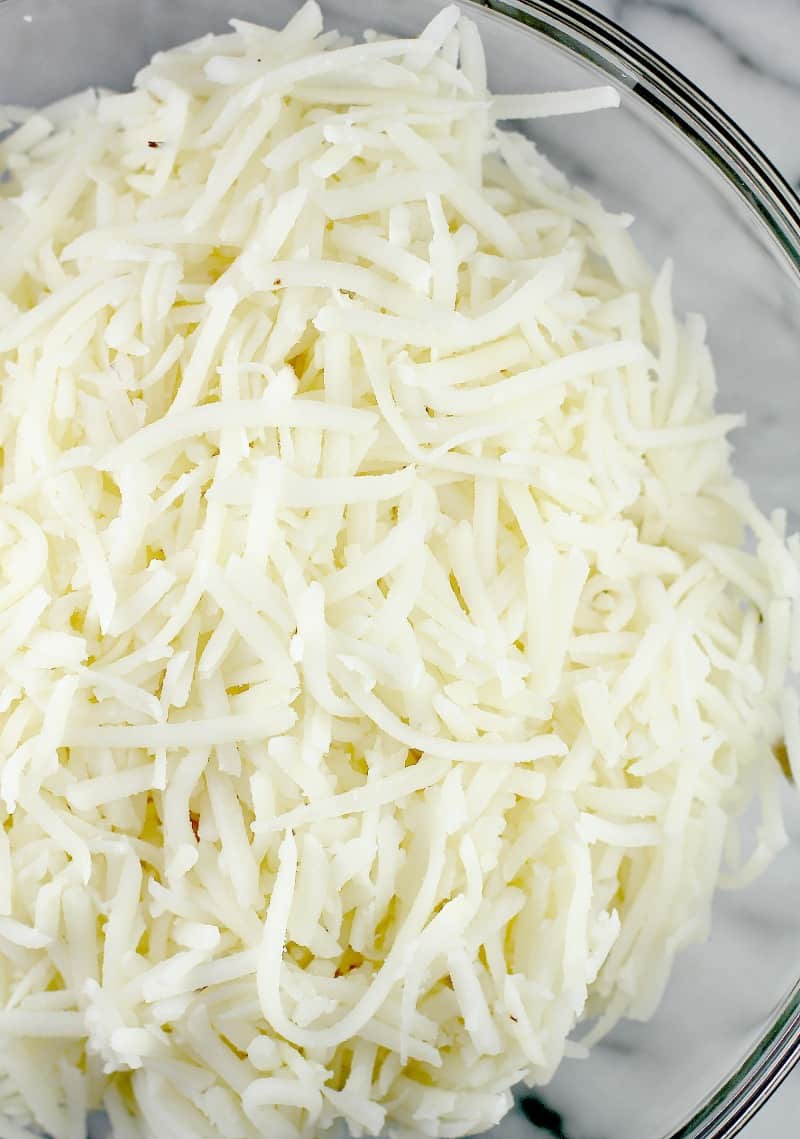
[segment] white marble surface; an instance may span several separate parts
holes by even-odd
[[[800,62],[797,47],[800,30],[800,3],[796,0],[584,0],[589,6],[616,21],[679,68],[727,111],[752,137],[796,188],[800,188]]]
[[[609,16],[674,64],[726,110],[752,137],[796,189],[800,191],[800,58],[796,49],[800,39],[800,0],[586,0],[589,6]],[[800,1115],[800,1066],[788,1078],[783,1087],[742,1132],[742,1139],[788,1139],[797,1134]]]

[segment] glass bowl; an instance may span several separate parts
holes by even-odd
[[[534,136],[551,159],[609,207],[636,214],[635,239],[655,263],[674,256],[677,307],[705,314],[717,366],[722,409],[747,411],[749,427],[738,435],[735,461],[763,508],[786,505],[794,529],[800,521],[800,383],[796,374],[800,333],[800,205],[778,173],[736,125],[673,68],[619,28],[572,0],[467,0],[461,5],[478,24],[487,48],[491,85],[497,92],[579,87],[610,80],[623,95],[619,112],[536,123]],[[719,892],[710,942],[683,953],[657,1015],[647,1024],[624,1023],[585,1060],[568,1060],[538,1097],[522,1096],[517,1112],[492,1134],[499,1139],[547,1134],[578,1139],[715,1139],[735,1135],[785,1077],[800,1054],[800,912],[795,887],[800,877],[800,797],[786,786],[789,847],[754,885],[740,892]],[[0,0],[0,103],[41,105],[91,84],[123,89],[152,53],[210,31],[222,31],[231,16],[280,25],[300,6],[292,0]],[[435,0],[321,0],[328,24],[356,33],[371,25],[396,34],[414,34],[441,5]]]

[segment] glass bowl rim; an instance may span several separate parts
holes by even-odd
[[[769,235],[791,275],[800,286],[800,199],[774,164],[726,112],[662,56],[613,21],[578,0],[466,0],[471,4],[525,25],[586,61],[670,123],[690,145],[717,169]],[[696,1112],[662,1139],[732,1139],[770,1098],[800,1059],[800,979],[772,1013],[770,1023],[730,1075],[713,1088]]]
[[[478,7],[526,26],[587,62],[671,124],[699,153],[712,163],[771,237],[790,272],[800,286],[800,199],[776,166],[727,113],[667,60],[617,23],[578,0],[461,0],[462,5]],[[773,1012],[771,1022],[731,1074],[716,1086],[690,1118],[661,1139],[732,1139],[771,1097],[800,1059],[800,979]],[[0,11],[16,6],[15,0],[0,0]]]
[[[696,84],[654,50],[611,19],[589,7],[584,0],[460,0],[467,6],[479,7],[522,24],[559,44],[599,71],[634,98],[655,110],[659,116],[675,128],[731,185],[756,219],[766,227],[792,272],[800,278],[800,197],[764,152],[738,124]]]

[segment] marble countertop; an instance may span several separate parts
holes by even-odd
[[[616,21],[667,59],[696,83],[745,129],[796,190],[800,191],[800,64],[796,50],[800,37],[800,2],[792,0],[700,0],[585,0],[589,6]],[[742,1139],[786,1139],[796,1133],[800,1116],[800,1066],[788,1078],[782,1088],[742,1132]]]
[[[680,69],[722,107],[750,135],[796,189],[800,190],[800,68],[796,49],[800,32],[800,3],[796,0],[675,0],[584,0],[587,5],[617,22]]]

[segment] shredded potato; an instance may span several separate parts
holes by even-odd
[[[497,127],[500,120],[598,110],[617,104],[611,89],[490,97],[476,28],[448,7],[413,41],[370,35],[360,44],[326,31],[312,1],[280,32],[246,23],[156,56],[127,94],[88,92],[25,119],[0,147],[0,759],[0,1114],[16,1137],[31,1122],[57,1139],[83,1139],[86,1112],[103,1107],[117,1139],[302,1139],[345,1121],[353,1136],[460,1136],[492,1126],[510,1108],[512,1084],[548,1080],[583,1020],[595,1017],[587,1045],[625,1016],[647,1017],[657,1004],[677,949],[706,935],[715,884],[752,878],[784,842],[771,746],[783,735],[785,764],[800,771],[798,702],[784,675],[800,663],[798,546],[779,512],[765,519],[731,470],[728,435],[741,419],[714,414],[715,379],[700,319],[673,316],[669,264],[655,277],[639,257],[620,218],[568,184],[522,135]],[[764,813],[754,851],[738,850],[736,819],[755,793]]]

